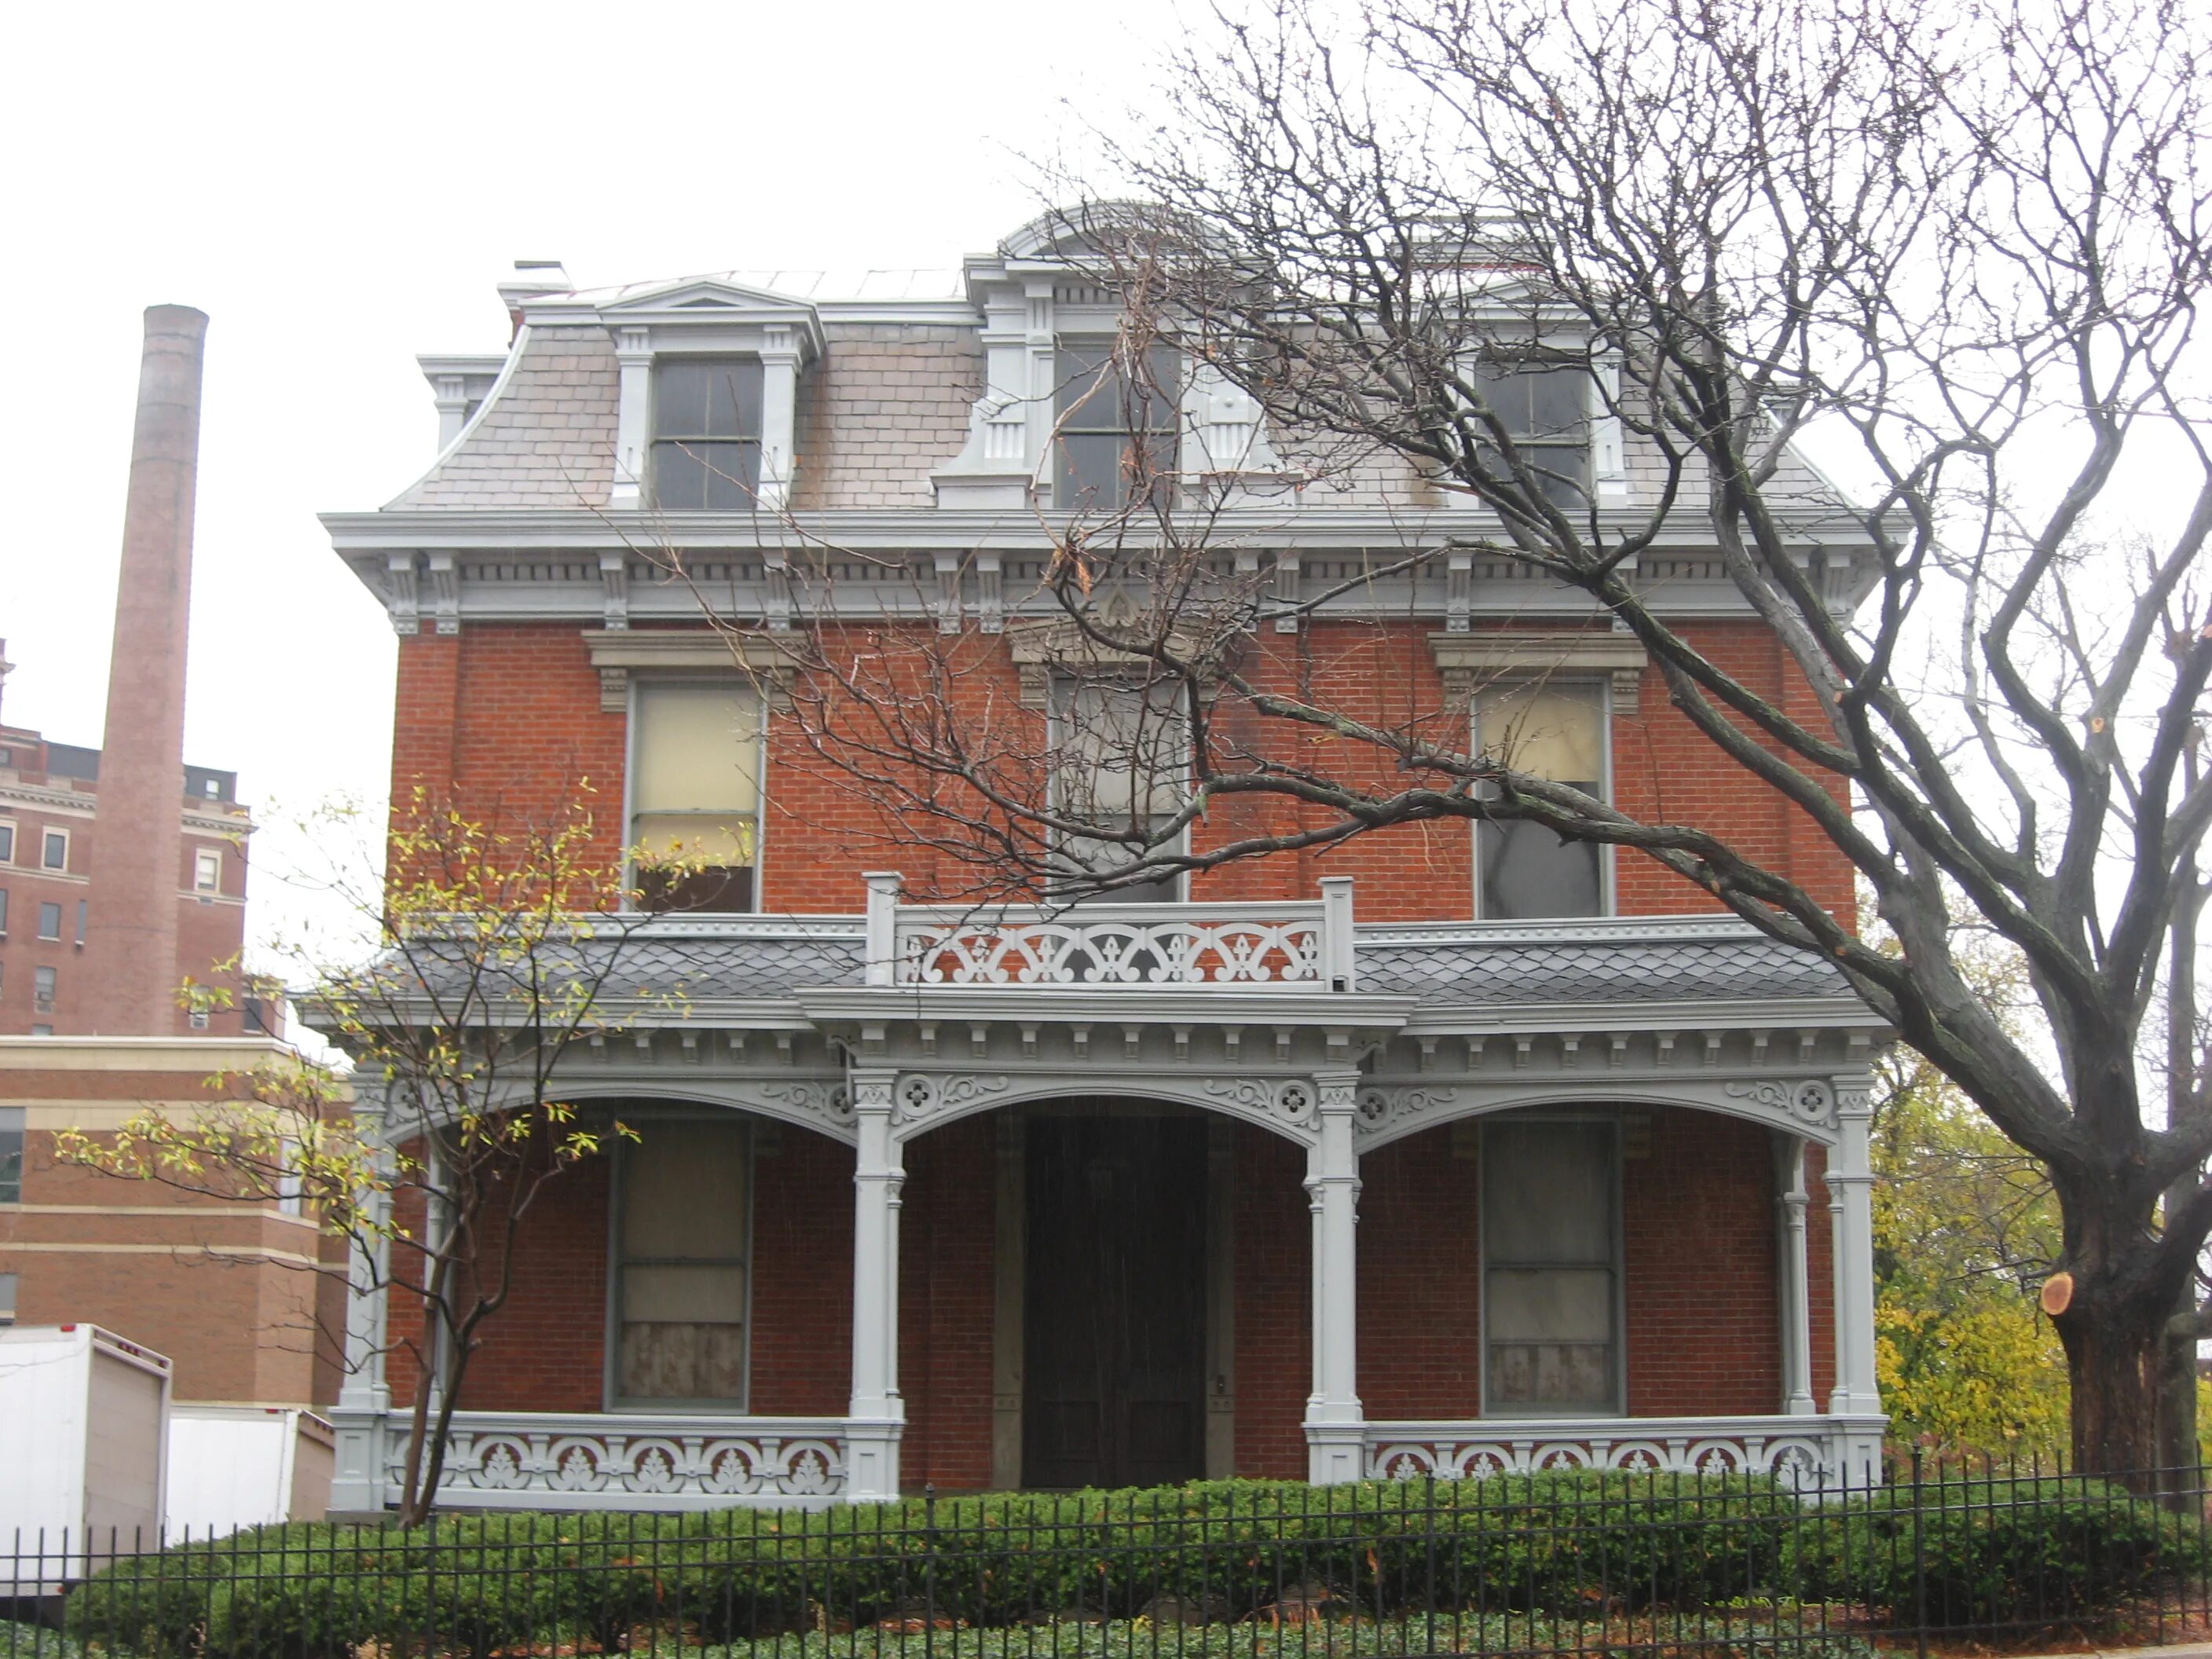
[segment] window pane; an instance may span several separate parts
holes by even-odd
[[[51,869],[65,869],[67,863],[68,842],[65,832],[46,831],[43,839],[43,863],[45,867]]]
[[[749,817],[757,808],[760,726],[758,697],[750,685],[647,684],[637,688],[632,746],[631,802],[635,814],[708,811]]]
[[[1598,915],[1603,913],[1601,853],[1596,843],[1565,841],[1546,826],[1525,822],[1478,823],[1476,834],[1482,919],[1498,921],[1537,920]]]
[[[1124,827],[1135,817],[1171,814],[1176,810],[1188,772],[1188,732],[1170,686],[1144,688],[1111,681],[1078,680],[1061,683],[1056,745],[1060,764],[1060,798],[1064,810]]]
[[[40,909],[39,937],[43,939],[58,939],[61,935],[61,908],[58,902],[41,902]]]
[[[738,1122],[647,1122],[640,1128],[641,1140],[623,1147],[624,1189],[622,1232],[624,1254],[631,1258],[743,1258],[747,1239],[744,1125]]]
[[[700,459],[704,492],[704,507],[713,510],[746,510],[757,506],[758,499],[760,449],[757,442],[708,441],[690,446]]]
[[[654,436],[704,436],[707,430],[707,408],[712,377],[709,364],[698,360],[665,359],[656,363],[652,372]]]
[[[1484,1200],[1486,1213],[1486,1235],[1493,1266],[1513,1263],[1611,1263],[1613,1196],[1611,1126],[1601,1123],[1492,1123],[1485,1138]]]
[[[1529,434],[1540,438],[1581,439],[1588,418],[1585,403],[1586,376],[1580,369],[1553,368],[1527,372],[1520,377],[1526,385]]]
[[[1603,697],[1601,687],[1591,684],[1533,683],[1486,689],[1480,700],[1478,739],[1483,749],[1516,770],[1600,794],[1603,775]]]
[[[1179,388],[1178,356],[1171,348],[1153,346],[1144,374],[1133,380],[1114,359],[1113,342],[1065,346],[1058,354],[1055,409],[1062,431],[1159,431],[1174,429]]]
[[[10,862],[14,860],[15,829],[11,824],[0,824],[0,862]]]
[[[22,1158],[24,1148],[26,1114],[23,1108],[0,1108],[0,1203],[20,1202]]]
[[[743,1400],[745,1327],[739,1323],[624,1322],[619,1340],[617,1389],[625,1399],[737,1403]]]

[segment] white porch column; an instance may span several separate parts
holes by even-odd
[[[370,1218],[378,1237],[370,1249],[350,1249],[345,1337],[345,1369],[337,1404],[330,1413],[336,1443],[330,1508],[341,1513],[381,1511],[386,1500],[386,1443],[391,1402],[386,1365],[390,1249],[381,1235],[391,1217],[391,1198],[385,1193],[372,1200]],[[364,1135],[380,1143],[386,1116],[383,1103],[363,1097],[356,1106]],[[388,1161],[388,1149],[379,1152],[379,1163]]]
[[[1833,1414],[1876,1418],[1882,1412],[1875,1374],[1875,1308],[1869,1146],[1870,1107],[1869,1082],[1861,1076],[1835,1079],[1840,1139],[1830,1152],[1826,1179],[1832,1195],[1832,1251],[1834,1261],[1837,1376],[1829,1408]]]
[[[1780,1308],[1782,1322],[1783,1412],[1790,1415],[1812,1415],[1816,1410],[1811,1380],[1808,1213],[1809,1199],[1805,1182],[1805,1139],[1801,1136],[1784,1134],[1776,1140],[1780,1178]]]
[[[1359,1184],[1354,1134],[1359,1074],[1355,1071],[1323,1073],[1316,1077],[1320,1137],[1310,1151],[1307,1189],[1313,1218],[1312,1267],[1312,1388],[1305,1418],[1310,1480],[1316,1486],[1358,1481],[1362,1473],[1364,1422],[1356,1381],[1356,1218]]]
[[[888,1070],[854,1070],[848,1073],[858,1131],[854,1219],[854,1279],[851,1392],[846,1430],[848,1499],[887,1501],[899,1497],[899,1450],[906,1416],[896,1379],[898,1325],[898,1211],[903,1179],[902,1146],[891,1137],[894,1073]]]

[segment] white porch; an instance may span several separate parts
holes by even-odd
[[[962,1118],[1032,1103],[1119,1092],[1248,1123],[1301,1146],[1312,1234],[1306,1475],[1317,1484],[1566,1468],[1778,1474],[1798,1481],[1877,1476],[1882,1420],[1875,1389],[1866,1061],[1886,1033],[1848,994],[1791,994],[1766,974],[1741,995],[1699,994],[1682,963],[1748,943],[1739,926],[1710,920],[1356,927],[1350,882],[1328,881],[1319,902],[975,911],[900,903],[896,876],[871,877],[867,915],[790,921],[670,919],[670,936],[739,956],[757,943],[819,953],[820,974],[772,1000],[692,994],[684,1017],[641,1011],[635,1030],[575,1060],[576,1098],[635,1097],[669,1088],[843,1140],[854,1149],[850,1396],[843,1417],[791,1419],[678,1413],[464,1413],[448,1466],[447,1501],[470,1507],[669,1508],[884,1500],[898,1496],[908,1404],[899,1374],[900,1212],[910,1141]],[[1407,1135],[1468,1119],[1596,1099],[1721,1113],[1766,1126],[1778,1148],[1772,1195],[1781,1381],[1771,1415],[1655,1418],[1620,1415],[1370,1422],[1359,1390],[1358,1233],[1362,1157]],[[395,1498],[407,1431],[380,1375],[381,1307],[364,1295],[355,1309],[356,1370],[332,1419],[340,1439],[335,1508],[375,1510]],[[1834,1387],[1815,1399],[1805,1153],[1824,1148],[1832,1261]],[[1640,994],[1590,995],[1585,957]]]

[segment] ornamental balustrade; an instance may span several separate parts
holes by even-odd
[[[845,1424],[842,1419],[710,1418],[676,1415],[456,1413],[441,1490],[445,1501],[467,1508],[540,1507],[550,1503],[562,1508],[703,1508],[738,1503],[824,1503],[842,1498],[847,1487]],[[396,1426],[386,1437],[384,1474],[392,1492],[401,1489],[409,1436]]]
[[[1771,1475],[1794,1486],[1864,1480],[1879,1464],[1881,1422],[1801,1415],[1744,1418],[1496,1419],[1443,1423],[1370,1422],[1363,1425],[1364,1473],[1369,1480],[1482,1480],[1498,1474],[1598,1469],[1657,1474]]]
[[[1319,900],[1266,903],[1028,906],[905,905],[899,902],[896,874],[869,876],[867,975],[871,985],[910,987],[1224,988],[1311,992],[1356,989],[1351,880],[1325,878]]]

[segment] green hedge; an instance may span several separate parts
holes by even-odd
[[[1934,1630],[2069,1622],[2212,1571],[2212,1533],[2192,1516],[2179,1516],[2105,1483],[2083,1479],[1996,1479],[1927,1481],[1917,1490],[1899,1484],[1821,1513],[1817,1524],[1792,1534],[1789,1574],[1805,1599],[1861,1601],[1887,1609],[1900,1626],[1922,1619]]]
[[[1910,1493],[1894,1489],[1844,1504],[1803,1504],[1767,1481],[1580,1474],[1312,1488],[1292,1483],[1220,1482],[1147,1492],[1008,1495],[803,1510],[733,1510],[700,1515],[453,1516],[420,1530],[292,1524],[120,1562],[70,1594],[67,1629],[88,1644],[161,1659],[350,1659],[366,1642],[396,1656],[423,1651],[483,1654],[558,1638],[615,1650],[637,1626],[681,1627],[693,1643],[734,1643],[794,1632],[867,1632],[927,1607],[968,1628],[1007,1627],[1041,1619],[1165,1617],[1169,1597],[1218,1620],[1246,1618],[1286,1596],[1322,1601],[1326,1613],[1385,1618],[1426,1608],[1571,1620],[1735,1604],[1786,1609],[1804,1600],[1851,1602],[1912,1620],[1920,1593]],[[2024,1481],[1929,1488],[1917,1534],[1930,1626],[1956,1627],[2082,1613],[2208,1566],[2206,1529],[2092,1485]]]

